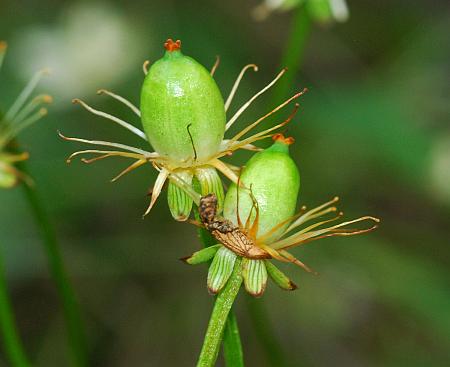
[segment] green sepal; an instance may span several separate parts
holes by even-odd
[[[267,272],[265,264],[263,260],[259,260],[243,259],[242,265],[243,269],[242,273],[244,281],[245,288],[249,294],[255,297],[259,297],[263,295],[267,284]]]
[[[224,247],[221,247],[217,252],[209,268],[207,280],[207,286],[210,293],[216,294],[224,287],[233,271],[234,264],[236,260],[237,256],[231,251]]]
[[[217,210],[219,214],[223,210],[224,195],[224,191],[222,182],[220,177],[215,168],[209,167],[202,167],[195,170],[195,176],[200,184],[200,192],[202,196],[209,195],[207,194],[214,193],[217,198]]]
[[[281,288],[285,290],[289,290],[291,291],[297,289],[297,285],[291,281],[288,277],[269,260],[264,260],[267,272],[271,279]]]
[[[221,244],[217,244],[217,245],[210,246],[198,251],[194,252],[191,256],[180,259],[181,260],[190,265],[195,265],[207,262],[213,258],[216,254],[219,249],[222,245]]]
[[[174,219],[178,221],[186,221],[189,217],[192,209],[193,201],[192,199],[186,192],[171,181],[169,181],[168,188],[168,205],[171,213]],[[193,183],[192,182],[192,174],[187,171],[177,171],[176,174],[189,184]]]

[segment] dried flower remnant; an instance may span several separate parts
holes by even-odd
[[[283,289],[292,290],[296,288],[294,283],[269,261],[273,259],[294,264],[309,272],[313,272],[309,267],[286,250],[323,238],[335,236],[350,236],[369,232],[377,228],[378,218],[366,216],[332,225],[328,225],[344,216],[341,211],[332,218],[324,219],[325,215],[337,213],[336,203],[337,197],[326,203],[309,210],[304,207],[297,214],[293,215],[299,187],[299,176],[297,167],[289,155],[288,147],[294,140],[278,134],[274,137],[275,143],[269,148],[256,154],[250,160],[242,172],[240,178],[242,185],[232,185],[226,195],[223,218],[216,213],[216,198],[212,194],[201,198],[199,207],[202,223],[211,233],[220,244],[212,249],[202,250],[183,260],[190,264],[195,264],[213,259],[208,274],[208,288],[211,293],[217,293],[223,288],[230,276],[237,257],[242,257],[242,272],[246,289],[252,295],[261,297],[266,287],[268,275]],[[348,228],[352,224],[366,221],[374,223],[370,228],[362,229]]]
[[[244,74],[250,69],[257,71],[257,66],[253,64],[246,65],[239,74],[225,103],[213,78],[217,65],[217,61],[210,73],[197,62],[181,52],[181,42],[168,39],[164,45],[166,51],[164,56],[149,68],[146,61],[143,68],[146,75],[141,92],[141,109],[124,98],[107,90],[100,90],[99,94],[108,95],[127,106],[141,119],[143,130],[123,120],[104,112],[95,109],[79,99],[73,100],[94,114],[105,118],[124,127],[152,146],[156,150],[152,152],[118,143],[61,136],[63,139],[115,149],[111,150],[88,149],[76,152],[69,157],[68,162],[78,155],[91,154],[97,155],[90,159],[81,159],[88,164],[108,157],[119,156],[134,159],[133,163],[112,180],[114,181],[131,171],[148,163],[158,170],[159,174],[153,187],[151,198],[146,214],[151,210],[161,192],[165,182],[169,180],[168,197],[168,204],[174,219],[182,221],[189,218],[193,202],[192,195],[189,194],[194,178],[200,182],[202,196],[213,192],[217,197],[220,212],[224,196],[222,183],[216,169],[233,182],[237,182],[236,168],[219,160],[239,149],[260,150],[252,144],[259,140],[272,136],[274,131],[285,125],[292,119],[293,115],[272,127],[247,137],[244,137],[265,119],[278,111],[303,94],[305,90],[297,93],[274,109],[246,127],[229,139],[224,139],[224,134],[256,99],[274,85],[285,74],[284,69],[267,85],[250,99],[226,122],[226,114]]]
[[[20,180],[25,181],[28,185],[32,182],[30,178],[15,167],[14,163],[28,159],[28,153],[24,152],[19,154],[8,152],[8,144],[23,130],[47,114],[47,109],[42,105],[52,103],[52,99],[49,95],[43,94],[30,98],[41,78],[49,73],[48,69],[44,69],[37,72],[31,79],[5,114],[0,116],[0,188],[10,188],[16,185]],[[0,41],[0,68],[1,68],[7,49],[7,45],[5,41]]]

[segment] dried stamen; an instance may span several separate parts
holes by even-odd
[[[81,159],[85,163],[91,163],[95,161],[109,157],[116,156],[127,157],[125,158],[141,159],[146,158],[144,159],[149,160],[149,159],[144,157],[140,154],[126,152],[118,151],[95,150],[81,150],[83,151],[78,151],[71,154],[66,160],[67,163],[71,163],[72,159],[77,156],[84,154],[103,154],[102,156],[94,158],[89,160],[85,159]]]
[[[264,120],[284,107],[292,101],[298,98],[304,94],[307,90],[305,87],[301,92],[297,93],[288,99],[272,110],[257,120],[253,123],[249,125],[233,137],[230,141],[231,143],[239,139],[254,128],[260,123]]]
[[[132,103],[123,97],[120,96],[108,90],[104,89],[101,89],[97,91],[97,94],[101,95],[104,94],[108,95],[122,103],[131,109],[137,116],[141,117],[141,113],[139,109]]]
[[[299,226],[309,220],[309,219],[317,217],[321,215],[314,215],[317,213],[322,213],[321,210],[339,201],[339,197],[336,196],[331,200],[315,208],[310,210],[300,217],[294,222],[289,226],[285,233],[289,232],[293,229]],[[325,213],[322,214],[326,214],[326,211]]]
[[[247,138],[243,140],[238,143],[235,142],[234,144],[229,147],[229,150],[232,151],[239,149],[243,146],[250,144],[258,140],[264,139],[273,135],[269,134],[270,133],[275,130],[279,129],[280,127],[284,126],[290,122],[294,117],[298,110],[299,106],[300,105],[296,104],[293,111],[288,117],[288,118],[281,123],[278,124],[272,127]],[[233,141],[234,138],[230,140]]]
[[[261,90],[246,102],[235,114],[228,122],[226,126],[225,130],[228,130],[237,119],[253,102],[255,100],[273,86],[282,76],[286,71],[286,69],[283,69],[275,78],[274,80],[273,80]]]
[[[369,216],[365,216],[351,221],[344,222],[334,226],[314,231],[306,231],[304,230],[285,239],[278,241],[272,245],[273,248],[278,249],[284,249],[300,245],[306,242],[306,241],[311,242],[311,240],[319,239],[322,234],[330,233],[328,237],[333,236],[341,236],[345,233],[345,235],[354,235],[367,232],[377,228],[377,225],[375,225],[370,228],[365,230],[357,229],[349,229],[342,232],[339,228],[358,222],[369,220],[379,224],[380,220],[377,218]],[[320,223],[322,226],[326,221]]]
[[[150,61],[149,60],[145,60],[142,67],[143,69],[144,74],[147,75],[148,73],[148,68],[150,64]]]
[[[263,243],[268,239],[281,228],[290,223],[294,220],[302,216],[306,209],[306,208],[307,207],[303,206],[298,213],[280,222],[269,230],[268,232],[258,238],[258,242]],[[285,230],[283,234],[287,233],[289,231]]]
[[[122,144],[104,141],[90,140],[73,137],[65,137],[62,133],[58,131],[58,135],[63,139],[69,141],[73,141],[80,142],[93,145],[108,146],[126,150],[139,154],[143,155],[147,159],[159,158],[159,154],[155,152],[151,153],[147,151],[137,148]]]
[[[83,101],[79,99],[74,99],[73,98],[72,103],[82,105],[85,109],[94,114],[100,116],[116,123],[127,129],[132,132],[146,141],[147,141],[147,138],[144,132],[136,127],[114,116],[104,112],[95,109],[90,106]]]
[[[143,216],[145,217],[151,210],[155,203],[161,192],[165,182],[169,175],[169,172],[165,169],[163,167],[159,173],[152,190],[151,198],[150,203],[146,211]]]
[[[111,178],[111,182],[115,182],[116,181],[123,176],[128,173],[147,163],[147,160],[141,160],[138,160],[119,173],[119,174],[112,179]]]
[[[216,168],[229,179],[233,182],[236,183],[238,180],[238,175],[225,163],[216,158],[212,159],[209,163],[210,165]]]
[[[258,71],[258,66],[254,64],[249,64],[245,66],[244,67],[239,74],[226,101],[225,104],[225,111],[227,111],[233,99],[239,85],[245,73],[248,69],[253,68],[253,71],[256,72]],[[229,127],[225,128],[228,129],[228,128]]]

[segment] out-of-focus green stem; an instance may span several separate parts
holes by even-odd
[[[288,68],[288,72],[280,80],[274,87],[270,106],[276,106],[283,100],[287,98],[293,87],[293,83],[299,70],[304,57],[305,46],[311,29],[311,20],[304,6],[299,6],[296,11],[293,17],[290,29],[290,33],[281,61],[281,65]],[[272,330],[264,303],[263,299],[249,299],[248,304],[248,309],[250,314],[254,330],[263,350],[265,351],[266,357],[271,366],[276,367],[282,367],[287,366],[287,361],[284,356],[283,349]]]
[[[222,340],[224,329],[227,322],[228,316],[243,281],[241,271],[241,258],[238,257],[235,262],[234,268],[230,278],[223,289],[218,295],[216,299],[209,323],[200,355],[197,363],[197,367],[213,367],[216,361]]]
[[[252,297],[246,297],[248,301],[248,309],[255,333],[262,348],[266,356],[269,366],[276,367],[286,367],[288,364],[282,347],[276,338],[266,309],[262,299],[255,299]]]
[[[3,249],[0,247],[0,323],[4,348],[4,351],[12,367],[26,367],[30,366],[26,356],[19,336],[15,324],[11,303],[8,295],[7,284],[2,253]]]
[[[227,367],[243,367],[244,363],[242,345],[240,337],[239,330],[236,317],[232,310],[231,310],[228,316],[224,331],[223,342],[224,359]]]
[[[49,219],[43,204],[35,188],[22,183],[24,195],[28,202],[35,221],[40,233],[45,250],[51,275],[56,284],[63,307],[63,311],[68,333],[69,344],[72,356],[73,364],[79,367],[84,367],[88,365],[87,350],[84,331],[78,303],[76,299],[74,291],[69,281],[60,251],[55,231]],[[24,173],[27,174],[27,166],[22,162],[16,166]]]
[[[303,6],[299,6],[296,11],[293,18],[290,30],[290,34],[281,60],[282,67],[287,67],[288,71],[273,88],[272,101],[273,105],[279,104],[281,100],[287,98],[290,91],[293,87],[293,82],[299,70],[304,57],[305,46],[310,32],[311,24],[311,20],[306,10]]]

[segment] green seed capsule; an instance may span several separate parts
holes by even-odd
[[[182,54],[180,48],[182,43],[169,40],[165,43],[166,52],[164,57],[153,64],[145,78],[141,92],[141,114],[144,131],[154,149],[160,154],[166,156],[171,160],[177,162],[207,158],[217,152],[224,136],[226,118],[223,98],[214,80],[206,69],[193,59]]]
[[[297,166],[290,156],[288,147],[292,142],[292,138],[285,139],[281,134],[274,137],[275,142],[271,147],[254,155],[248,162],[242,172],[240,179],[244,187],[250,189],[259,206],[259,227],[256,237],[260,237],[271,230],[274,226],[294,215],[300,184],[300,178]],[[237,224],[237,186],[233,183],[226,195],[224,205],[224,217]],[[252,223],[255,216],[255,210],[251,211],[253,203],[249,190],[240,188],[239,193],[239,213],[241,221],[245,223],[250,214]],[[278,238],[288,224],[273,233],[266,241],[270,242]]]

